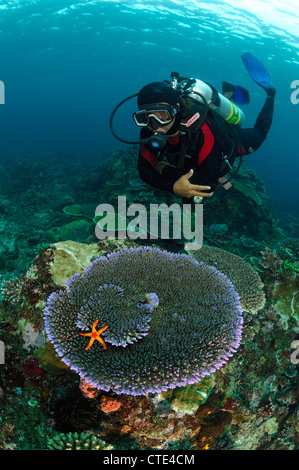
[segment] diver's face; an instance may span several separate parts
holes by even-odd
[[[159,125],[158,121],[155,121],[154,126],[152,128],[150,122],[148,126],[147,126],[151,132],[160,132],[166,134],[172,127],[174,123],[175,119],[175,116],[172,121],[169,123],[165,125]],[[158,111],[152,111],[150,112],[156,114],[159,119],[163,120],[163,113],[165,113],[165,111],[161,110],[162,111],[156,110]],[[162,103],[157,103],[162,105],[164,104],[171,107],[168,103],[164,102],[160,102]],[[158,125],[159,127],[156,126]]]
[[[161,126],[157,128],[152,128],[149,124],[148,128],[153,132],[161,132],[165,134],[171,129],[174,123],[175,117],[170,123],[164,126]]]

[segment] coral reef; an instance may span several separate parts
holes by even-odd
[[[278,270],[280,265],[282,264],[282,260],[278,257],[277,253],[274,249],[273,251],[268,247],[266,247],[265,251],[260,252],[262,253],[262,258],[259,262],[260,265],[265,269],[267,269],[274,273]]]
[[[68,215],[76,217],[85,217],[88,219],[93,220],[94,216],[95,216],[96,204],[84,204],[80,205],[78,204],[74,204],[74,205],[63,207],[63,212]]]
[[[206,264],[214,266],[220,271],[224,273],[233,284],[240,297],[240,302],[243,309],[249,312],[254,313],[263,308],[265,301],[265,295],[263,289],[263,284],[257,272],[246,262],[240,257],[228,251],[214,247],[204,246],[199,250],[189,252],[196,260],[205,262]]]
[[[229,359],[239,346],[243,320],[241,314],[238,296],[225,276],[212,267],[197,262],[191,256],[175,254],[157,248],[143,247],[125,249],[97,259],[85,269],[84,274],[75,274],[67,284],[67,289],[51,295],[48,300],[44,318],[46,332],[58,355],[63,357],[63,361],[94,387],[104,390],[137,395],[156,392],[195,382],[218,369]],[[93,346],[86,351],[86,342],[81,333],[91,328],[96,320],[101,327],[108,325],[102,336],[108,349]],[[159,301],[157,306],[149,305],[146,295],[155,293]]]
[[[54,258],[54,253],[52,247],[48,247],[37,255],[26,273],[13,280],[7,280],[2,284],[1,293],[4,300],[4,306],[10,310],[14,310],[16,315],[20,315],[20,330],[27,331],[28,338],[34,334],[34,329],[40,331],[43,325],[41,312],[42,313],[45,306],[46,300],[50,293],[54,291],[57,287],[52,277],[50,270],[51,264]]]
[[[220,411],[214,414],[209,418],[204,420],[198,432],[195,432],[192,437],[195,442],[193,448],[197,450],[208,450],[214,446],[218,438],[222,437],[232,420],[232,416],[228,411]]]
[[[183,387],[178,387],[172,390],[169,390],[158,395],[156,399],[159,401],[163,400],[164,403],[159,403],[160,410],[164,406],[169,406],[179,414],[191,414],[195,412],[201,404],[205,403],[212,391],[215,384],[215,375],[211,375],[203,378],[200,382],[190,385]]]
[[[259,205],[263,204],[267,198],[264,187],[261,182],[258,182],[256,176],[255,172],[251,169],[247,168],[244,165],[241,170],[235,175],[232,183],[235,189],[240,192],[246,197],[250,200]]]
[[[55,243],[51,246],[51,250],[55,250],[55,254],[52,264],[51,262],[50,272],[54,282],[60,285],[65,285],[66,281],[75,273],[79,272],[83,272],[84,268],[89,264],[92,258],[98,254],[98,244],[87,245],[69,240],[68,241]]]
[[[103,395],[102,394],[101,401],[101,406],[100,404],[101,410],[105,413],[109,413],[117,411],[121,406],[122,405],[120,401],[119,401],[115,398]]]
[[[112,450],[113,446],[108,444],[104,441],[100,439],[93,435],[83,432],[79,434],[75,432],[66,434],[61,433],[48,440],[48,444],[47,448],[50,450],[76,450],[74,451],[83,450],[90,450],[94,451],[103,450]]]
[[[38,348],[37,352],[37,356],[39,363],[43,369],[52,375],[60,375],[65,373],[65,372],[70,370],[68,366],[59,358],[50,342],[46,341],[43,345]]]
[[[293,317],[299,323],[299,274],[293,279],[288,279],[282,282],[276,282],[273,293],[273,299],[275,303],[274,308],[282,318],[282,319],[286,329],[288,326],[288,321]]]
[[[230,249],[232,241],[239,240],[241,236],[245,238],[253,238],[255,242],[266,240],[278,240],[283,238],[283,234],[277,225],[270,208],[268,198],[265,192],[265,188],[253,170],[249,169],[243,164],[241,168],[232,181],[232,188],[227,191],[219,186],[215,189],[213,197],[204,202],[203,215],[206,228],[217,224],[228,225],[229,229],[226,239],[222,236],[216,235],[212,236],[207,230],[207,242],[215,246],[221,246]]]
[[[81,391],[83,396],[86,398],[91,398],[93,399],[99,396],[101,392],[96,388],[91,385],[85,380],[82,378],[80,378],[79,387]]]
[[[152,449],[183,450],[298,450],[298,354],[295,348],[298,340],[297,295],[299,228],[298,218],[281,209],[275,217],[267,200],[263,186],[252,170],[250,175],[243,166],[239,174],[245,174],[244,185],[252,185],[242,190],[232,179],[233,187],[228,191],[218,187],[213,197],[204,202],[204,243],[233,252],[256,269],[264,285],[266,303],[257,313],[244,313],[245,323],[239,349],[222,368],[198,382],[153,394],[134,396],[96,389],[70,369],[58,356],[50,342],[45,340],[43,314],[47,299],[51,293],[66,289],[65,279],[77,270],[81,273],[96,258],[136,244],[129,240],[107,240],[99,242],[94,236],[94,208],[103,201],[115,205],[116,194],[126,195],[128,204],[139,202],[143,204],[180,202],[178,197],[141,184],[136,167],[137,148],[115,151],[95,168],[93,159],[83,158],[29,155],[22,159],[8,157],[1,165],[0,224],[1,242],[0,253],[2,292],[0,304],[0,339],[5,345],[5,364],[0,364],[0,450],[46,450],[50,441],[61,432],[65,443],[67,433],[88,434],[87,442],[101,440],[118,450]],[[153,289],[148,289],[143,302],[153,307],[152,318],[163,305]],[[182,246],[175,241],[154,240],[153,245],[174,252],[182,252]],[[52,269],[60,254],[60,279]],[[147,336],[120,349],[130,348],[149,337],[150,329]],[[56,248],[56,243],[64,240],[66,250]],[[101,343],[95,342],[89,351],[102,348]],[[95,247],[93,252],[86,256],[86,245]],[[181,327],[183,314],[173,318]],[[84,353],[88,340],[82,336]],[[119,348],[107,342],[107,347]]]
[[[204,226],[203,232],[204,238],[205,243],[211,245],[219,247],[224,247],[232,242],[233,238],[233,234],[231,233],[227,224],[219,224],[213,223],[210,225]]]
[[[282,249],[286,251],[291,258],[298,261],[299,251],[299,238],[290,237],[288,238],[284,238],[280,243]]]

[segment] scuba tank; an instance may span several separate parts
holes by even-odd
[[[213,86],[198,79],[190,78],[192,79],[180,78],[178,73],[172,72],[171,76],[172,78],[171,82],[172,87],[178,90],[183,95],[195,102],[207,105],[209,109],[230,124],[241,126],[244,124],[245,116],[242,110],[228,99],[216,90]]]
[[[200,124],[206,120],[209,111],[213,112],[215,119],[218,115],[219,120],[218,125],[220,129],[222,141],[230,142],[232,145],[229,150],[223,150],[223,169],[226,167],[228,171],[232,170],[229,159],[233,154],[235,147],[233,136],[239,143],[239,147],[242,148],[240,140],[234,129],[235,126],[242,126],[245,120],[245,116],[242,110],[232,102],[216,90],[213,86],[198,79],[181,78],[177,72],[171,72],[171,79],[168,83],[175,89],[179,91],[182,97],[185,97],[196,105],[202,106],[202,114]],[[228,184],[238,171],[242,163],[242,153],[238,165],[233,175],[227,180],[223,176],[218,180],[227,190],[232,185]],[[184,160],[184,153],[188,146],[188,140],[185,147],[182,150],[179,161],[177,166],[182,168]],[[187,123],[181,122],[184,128],[188,127]],[[181,130],[181,135],[185,135],[188,133]],[[248,94],[247,90],[243,89],[242,90]],[[190,140],[190,132],[189,134],[189,142]],[[192,122],[192,118],[189,120]],[[249,103],[249,94],[248,101]]]

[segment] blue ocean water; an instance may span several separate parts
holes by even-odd
[[[259,151],[246,158],[246,164],[255,170],[266,186],[267,193],[283,215],[284,210],[298,214],[298,175],[299,169],[298,140],[298,122],[299,104],[292,103],[291,96],[295,91],[290,85],[299,78],[299,38],[298,27],[299,13],[296,1],[241,0],[207,1],[159,0],[105,1],[26,0],[4,1],[0,2],[0,80],[5,84],[5,104],[0,107],[1,133],[0,160],[13,160],[33,153],[58,163],[63,159],[70,162],[74,157],[97,164],[113,149],[124,146],[111,135],[109,128],[109,117],[115,105],[129,95],[136,93],[148,82],[167,79],[173,70],[212,83],[219,91],[223,80],[243,85],[250,91],[251,103],[244,108],[247,126],[252,127],[265,98],[264,91],[251,80],[242,63],[241,54],[248,51],[258,56],[267,66],[277,90],[274,122],[267,139]],[[130,103],[119,115],[118,127],[125,138],[134,138],[138,136],[131,117],[135,103]]]

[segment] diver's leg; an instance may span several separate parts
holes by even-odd
[[[262,144],[265,140],[272,123],[274,107],[274,97],[268,96],[262,109],[260,112],[255,124],[254,128],[250,129],[243,129],[241,128],[237,130],[240,140],[242,144],[242,154],[248,154],[253,152],[257,150]]]
[[[266,100],[264,105],[258,117],[255,125],[254,128],[255,129],[260,133],[263,138],[264,141],[270,128],[272,123],[274,107],[274,100],[272,97],[268,97]]]

